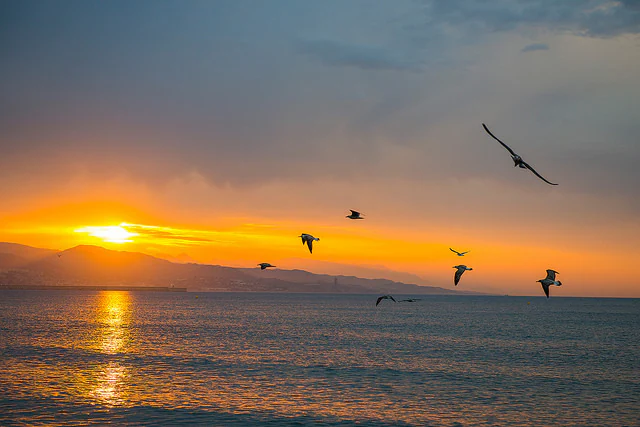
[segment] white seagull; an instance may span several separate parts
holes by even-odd
[[[517,154],[509,147],[503,142],[490,132],[486,125],[483,123],[482,125],[487,133],[501,144],[505,148],[509,151],[514,162],[514,167],[519,167],[524,169],[528,169],[532,172],[538,177],[547,183],[551,185],[558,185],[547,180],[543,177],[531,166],[527,163]]]
[[[449,248],[451,251],[455,253],[459,256],[463,256],[471,251],[459,252],[451,248]]]
[[[364,219],[361,213],[357,211],[350,209],[351,213],[351,214],[345,217],[353,220],[360,220]]]
[[[540,282],[545,293],[548,299],[549,297],[549,289],[550,285],[561,286],[562,284],[560,280],[556,281],[555,279],[555,275],[560,273],[556,271],[550,269],[546,269],[547,275],[545,279],[537,280],[537,282]]]
[[[313,241],[319,241],[320,239],[313,236],[312,235],[304,233],[297,237],[301,237],[303,246],[306,243],[309,249],[310,253],[312,253]]]
[[[382,301],[380,300],[386,299],[390,299],[395,302],[398,302],[390,295],[379,296],[376,302],[376,307]]]
[[[465,265],[458,265],[451,268],[455,268],[458,270],[455,272],[454,281],[454,285],[457,286],[463,273],[468,270],[472,270],[474,269],[468,267]]]
[[[264,270],[271,267],[277,267],[275,266],[270,264],[270,263],[266,263],[264,262],[256,265],[260,266],[261,270]]]

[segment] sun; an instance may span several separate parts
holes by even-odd
[[[104,242],[121,244],[133,241],[129,238],[139,235],[137,233],[133,233],[127,230],[123,226],[119,225],[117,226],[87,226],[74,230],[75,232],[82,233],[86,233],[93,237],[101,238]]]

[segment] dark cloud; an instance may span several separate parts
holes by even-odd
[[[70,1],[60,3],[28,1],[0,3],[0,53],[3,59],[3,76],[0,83],[0,176],[62,181],[80,173],[96,180],[121,175],[152,186],[196,173],[218,186],[254,186],[272,182],[404,178],[424,183],[453,176],[457,179],[510,179],[513,173],[498,156],[479,124],[492,118],[500,131],[517,117],[511,135],[534,135],[533,120],[548,130],[550,121],[571,120],[568,125],[556,124],[555,133],[567,137],[557,149],[530,137],[540,148],[519,146],[524,155],[555,180],[543,156],[579,144],[567,129],[583,128],[591,134],[595,120],[579,108],[591,107],[596,118],[619,103],[617,97],[590,96],[591,81],[613,86],[623,85],[595,66],[603,60],[590,57],[594,67],[578,67],[566,59],[549,58],[564,73],[587,73],[587,85],[580,86],[580,76],[572,77],[570,87],[561,87],[560,74],[531,73],[525,77],[517,63],[533,59],[518,53],[525,29],[539,28],[585,35],[635,34],[639,10],[634,3],[566,0],[562,2],[494,0],[484,1],[415,2],[209,1],[178,2]],[[623,109],[600,124],[611,136],[606,143],[617,144],[638,132],[633,108]],[[605,184],[633,192],[625,183],[637,181],[635,169],[624,168],[624,174],[611,173]],[[496,52],[491,41],[509,41],[509,29],[518,33],[506,51]],[[534,112],[521,109],[541,92],[555,95],[538,99]],[[596,193],[604,188],[586,180],[574,183]],[[600,174],[616,165],[609,161],[595,165]],[[559,172],[563,186],[573,171]],[[513,54],[508,68],[501,60]],[[535,43],[522,51],[543,48]],[[418,48],[413,38],[425,41]],[[552,44],[554,33],[544,37]],[[382,19],[394,14],[394,22]]]
[[[416,72],[422,70],[416,62],[400,59],[394,53],[379,47],[355,45],[335,41],[321,40],[315,41],[306,41],[298,43],[298,52],[310,55],[319,59],[327,65],[353,67],[365,70],[382,70],[411,71]]]
[[[546,44],[536,43],[535,44],[531,44],[526,46],[522,49],[521,48],[521,52],[528,52],[542,50],[548,50],[549,48],[550,47]]]
[[[624,34],[640,34],[640,9],[636,0],[613,1],[609,0],[508,0],[478,1],[455,0],[451,1],[431,1],[423,2],[429,25],[445,24],[457,27],[464,27],[473,33],[485,31],[506,31],[526,27],[536,27],[594,37],[613,37]]]

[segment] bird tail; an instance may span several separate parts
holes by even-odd
[[[561,286],[562,284],[561,280],[560,282],[559,280],[557,283],[557,286]]]

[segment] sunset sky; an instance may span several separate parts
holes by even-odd
[[[421,284],[453,288],[453,266],[463,262],[471,267],[457,288],[517,295],[542,295],[539,283],[548,267],[559,271],[563,286],[551,292],[559,296],[640,296],[640,199],[640,3],[630,0],[275,1],[15,1],[0,3],[0,192],[0,240],[62,250],[81,244],[250,268],[261,262],[316,272],[381,277],[389,270],[420,276]],[[546,184],[526,170],[515,169],[507,151],[482,130],[483,123],[558,187]],[[308,232],[320,238],[310,255],[297,236]],[[365,221],[346,220],[350,208],[365,213]],[[461,259],[448,248],[472,251]]]

